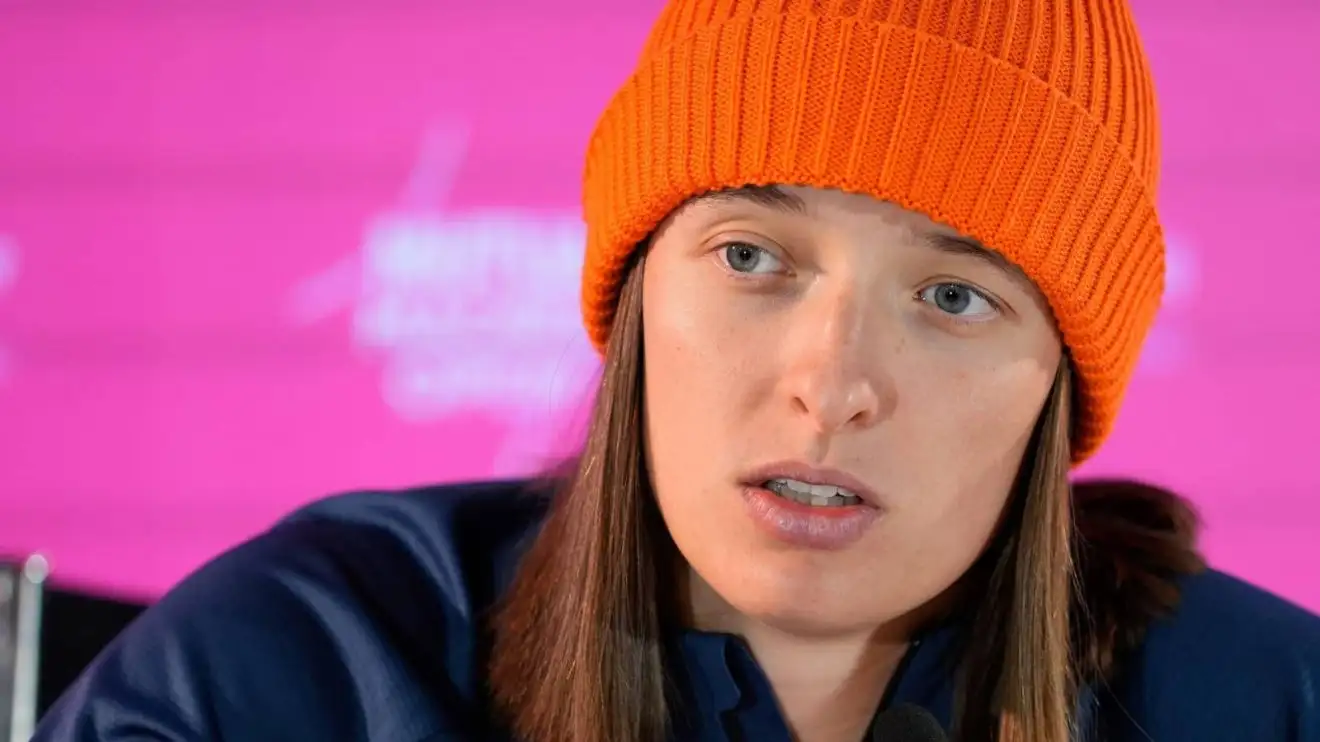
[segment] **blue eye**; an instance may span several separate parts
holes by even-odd
[[[979,291],[964,284],[945,282],[929,286],[918,295],[921,300],[952,316],[965,319],[989,316],[994,314],[998,311],[992,301]]]
[[[725,245],[722,249],[722,257],[726,265],[735,272],[751,274],[762,273],[773,273],[783,270],[783,264],[766,249],[744,242],[735,242]]]

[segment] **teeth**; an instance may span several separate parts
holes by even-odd
[[[779,496],[804,504],[819,507],[836,507],[861,504],[861,498],[845,489],[829,485],[815,485],[789,479],[775,479],[767,482],[765,487]]]

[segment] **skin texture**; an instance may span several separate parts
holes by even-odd
[[[696,627],[744,636],[770,679],[791,727],[800,740],[858,740],[907,642],[912,623],[961,577],[986,545],[1002,511],[1061,358],[1061,345],[1048,308],[1030,281],[1002,259],[925,216],[863,195],[798,186],[714,194],[685,203],[660,226],[648,249],[643,288],[647,462],[659,505],[672,537],[691,569],[691,620]],[[755,467],[783,461],[842,470],[878,494],[879,514],[860,538],[842,549],[827,550],[788,544],[759,528],[748,513],[742,482]]]

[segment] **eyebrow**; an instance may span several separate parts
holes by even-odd
[[[742,201],[747,201],[779,211],[795,214],[805,214],[808,210],[805,202],[798,196],[775,185],[748,185],[736,188],[714,191],[706,194],[702,197],[702,201],[727,203]]]
[[[925,235],[925,242],[937,251],[951,255],[972,257],[983,261],[1002,271],[1021,279],[1029,280],[1025,273],[1016,265],[997,252],[986,247],[974,239],[967,237],[942,233]]]

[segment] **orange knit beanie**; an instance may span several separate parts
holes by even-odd
[[[652,31],[635,71],[610,102],[589,141],[583,205],[588,231],[582,290],[584,322],[598,350],[606,345],[625,265],[633,251],[675,207],[703,192],[747,185],[797,184],[863,193],[926,214],[1001,253],[1033,279],[1049,302],[1077,373],[1080,403],[1073,442],[1074,463],[1088,458],[1108,434],[1163,291],[1164,246],[1154,202],[1159,162],[1157,121],[1151,75],[1126,0],[670,0]]]

